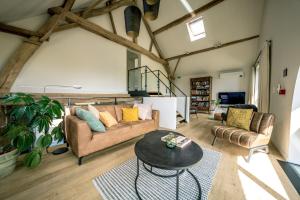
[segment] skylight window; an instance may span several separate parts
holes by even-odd
[[[187,23],[187,27],[189,34],[191,42],[192,41],[198,40],[206,37],[206,34],[203,19],[204,18],[200,17],[198,18],[193,20]]]

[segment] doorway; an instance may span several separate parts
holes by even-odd
[[[141,69],[137,69],[134,68],[139,68],[141,65],[141,56],[140,54],[128,49],[127,52],[127,70],[131,70],[132,71],[128,71],[127,77],[128,91],[138,91],[142,90],[141,86],[142,84]],[[135,70],[133,70],[131,69],[135,69]]]

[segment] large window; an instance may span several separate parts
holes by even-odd
[[[260,91],[259,84],[260,75],[259,72],[259,67],[260,67],[258,63],[257,64],[255,67],[254,76],[254,93],[253,95],[254,99],[253,104],[257,106],[258,108],[259,104],[259,94],[260,96],[259,91]]]
[[[206,34],[203,19],[204,18],[200,17],[195,19],[187,23],[187,27],[190,38],[191,41],[200,40],[198,39],[205,38],[206,36]]]

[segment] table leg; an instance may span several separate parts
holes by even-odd
[[[179,170],[177,170],[176,173],[176,200],[180,199],[179,198]]]
[[[196,183],[198,188],[199,194],[198,193],[198,198],[196,199],[201,200],[202,193],[201,186],[196,176],[187,169],[186,171],[192,176]]]
[[[135,190],[139,200],[141,200],[141,198],[138,191],[137,186],[137,182],[139,175],[139,159],[137,159],[137,174],[135,180]]]

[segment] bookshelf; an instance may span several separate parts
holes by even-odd
[[[212,77],[209,76],[207,77],[194,78],[190,79],[191,97],[191,109],[195,110],[198,112],[208,112],[209,114],[210,108],[211,97],[212,87]]]

